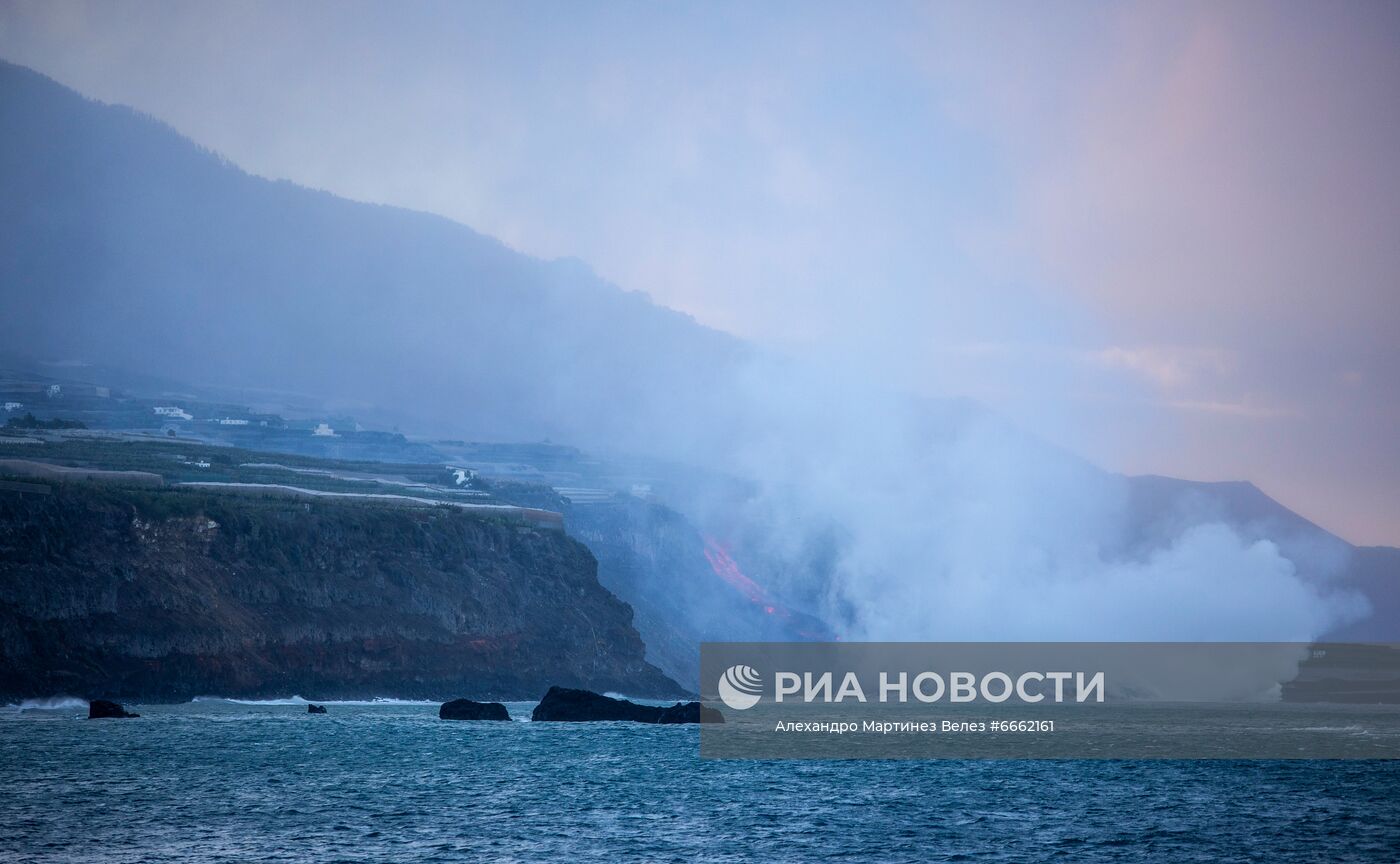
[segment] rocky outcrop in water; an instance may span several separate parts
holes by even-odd
[[[323,705],[308,704],[307,709],[307,714],[327,714],[327,710]]]
[[[625,721],[658,724],[671,724],[724,722],[718,711],[707,708],[697,702],[679,703],[667,707],[642,705],[626,700],[609,697],[591,691],[552,686],[532,713],[532,720],[538,722],[576,722]]]
[[[440,707],[439,714],[440,719],[451,720],[465,720],[506,721],[510,720],[507,710],[503,704],[496,702],[479,702],[467,699],[457,699],[445,703]]]
[[[89,707],[89,719],[106,719],[113,718],[117,719],[138,718],[139,714],[126,711],[121,704],[107,700],[97,699],[90,702]]]
[[[498,698],[530,698],[554,682],[666,697],[686,692],[644,660],[644,644],[632,625],[632,610],[598,584],[594,556],[564,534],[444,508],[402,508],[384,504],[269,499],[176,489],[148,490],[72,483],[41,497],[0,492],[0,697],[11,699],[98,693],[142,701],[182,701],[200,695],[274,697],[311,691],[333,699],[384,695],[441,700],[465,691]]]
[[[725,723],[724,718],[720,711],[705,706],[699,702],[692,701],[684,703],[679,702],[663,710],[657,722],[661,724]]]

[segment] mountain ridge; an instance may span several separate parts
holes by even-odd
[[[312,394],[328,403],[358,405],[365,422],[481,441],[563,440],[591,451],[663,455],[666,446],[714,458],[714,442],[744,433],[729,422],[749,420],[771,438],[767,413],[746,417],[729,404],[748,382],[743,365],[756,350],[742,341],[604,281],[573,259],[543,261],[439,215],[347,199],[282,180],[258,177],[137,110],[89,99],[32,70],[6,63],[0,66],[0,124],[13,133],[0,140],[0,180],[12,193],[0,201],[0,276],[11,313],[0,317],[0,344],[29,356],[79,357],[146,375],[179,374],[215,387]],[[1126,499],[1128,532],[1114,552],[1133,555],[1166,543],[1184,527],[1218,516],[1235,523],[1246,540],[1270,539],[1317,579],[1344,568],[1353,547],[1289,510],[1260,505],[1258,488],[1147,477],[1121,480],[1074,457],[1065,469]],[[911,424],[924,440],[955,440],[969,412],[949,409],[926,429],[920,424],[939,408],[926,408]],[[1044,454],[1049,448],[1000,431],[1012,450]],[[1052,489],[1062,478],[1052,468],[1031,489]],[[762,383],[785,382],[782,367]]]
[[[0,145],[0,175],[10,192],[0,210],[5,248],[0,273],[19,308],[0,325],[0,335],[12,350],[39,356],[73,356],[153,374],[178,365],[186,377],[216,385],[254,385],[365,403],[422,428],[497,440],[557,437],[646,444],[635,417],[685,409],[685,399],[652,404],[668,378],[699,383],[747,350],[737,339],[696,323],[692,317],[606,283],[568,259],[545,261],[513,251],[499,241],[436,214],[344,199],[286,181],[256,177],[139,111],[92,101],[28,69],[0,65],[0,122],[10,133]],[[474,412],[460,403],[467,398],[491,403],[492,412]]]

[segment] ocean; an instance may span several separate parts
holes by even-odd
[[[137,720],[88,721],[81,702],[0,709],[0,860],[35,862],[286,861],[305,862],[586,861],[1155,861],[1372,862],[1400,860],[1400,762],[1082,761],[730,761],[700,759],[696,726],[528,723],[532,703],[510,703],[514,723],[441,722],[434,702],[328,703],[328,715],[307,715],[304,702],[252,703],[212,699],[179,705],[127,706],[143,715]]]

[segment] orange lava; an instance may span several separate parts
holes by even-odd
[[[769,603],[765,590],[743,573],[726,548],[713,537],[706,536],[704,554],[712,569],[718,577],[740,592],[752,603],[765,606],[765,611],[769,614],[773,614],[775,608]]]

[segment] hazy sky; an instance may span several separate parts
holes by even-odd
[[[607,278],[718,327],[791,352],[858,366],[873,377],[924,393],[974,396],[1111,469],[1207,479],[1247,479],[1352,542],[1400,544],[1400,4],[1391,3],[929,4],[559,4],[0,3],[0,57],[31,66],[92,97],[137,106],[252,171],[363,199],[443,213],[539,257],[578,256]]]

